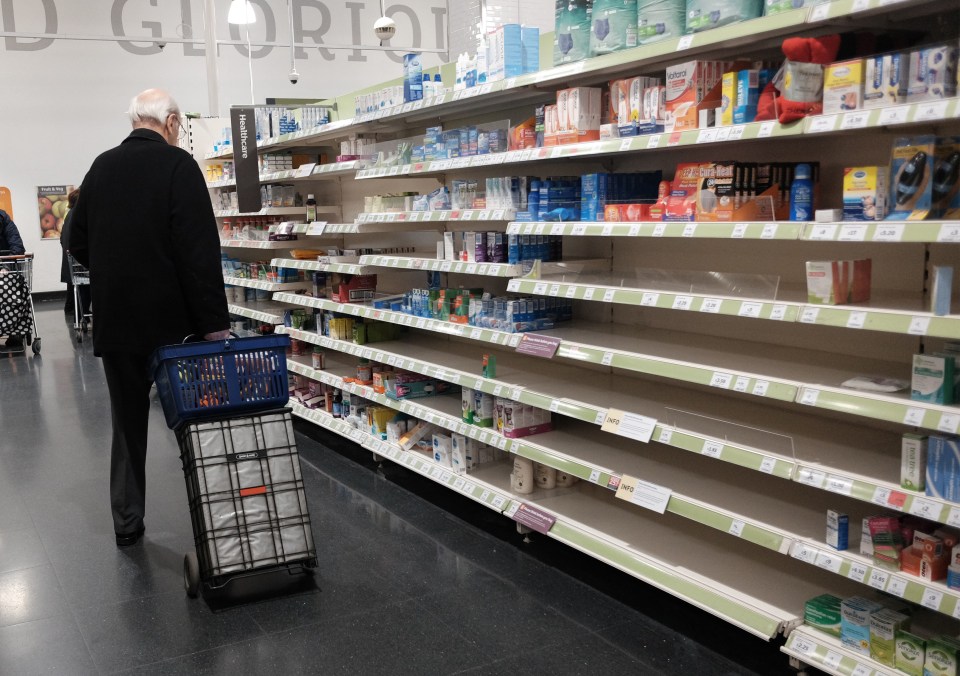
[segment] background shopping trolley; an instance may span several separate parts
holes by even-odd
[[[0,336],[15,337],[20,337],[24,343],[22,349],[8,349],[7,352],[24,352],[27,345],[32,345],[33,354],[40,354],[41,342],[37,329],[32,294],[32,271],[34,257],[32,253],[9,255],[0,252]]]
[[[236,577],[276,571],[309,572],[316,567],[317,559],[290,411],[283,407],[288,400],[285,348],[289,343],[288,336],[266,336],[174,345],[157,349],[151,364],[168,426],[176,431],[186,483],[196,551],[184,556],[184,587],[191,598],[201,589],[220,589]]]
[[[90,276],[89,270],[77,261],[71,254],[67,253],[68,263],[70,267],[71,282],[73,288],[75,312],[74,329],[77,342],[81,344],[83,335],[87,333],[92,314],[88,311],[84,312],[84,304],[81,298],[81,294],[85,293],[89,294]]]

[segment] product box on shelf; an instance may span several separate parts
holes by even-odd
[[[555,0],[555,23],[553,57],[553,66],[581,61],[589,57],[590,53],[591,15],[592,4],[591,0]]]
[[[889,172],[889,167],[849,167],[844,169],[843,186],[843,221],[866,221],[883,220],[886,215],[888,188],[886,183]]]
[[[948,98],[957,95],[958,55],[960,51],[956,43],[952,45],[941,45],[925,48],[911,52],[907,83],[907,101],[911,103]]]
[[[862,58],[829,64],[824,69],[823,104],[823,113],[827,114],[860,109],[862,105],[864,86],[864,62]]]
[[[602,92],[601,88],[576,87],[557,92],[557,110],[559,126],[558,133],[558,141],[562,144],[576,143],[599,140]]]
[[[737,105],[737,87],[738,83],[737,72],[732,71],[723,74],[721,82],[721,105],[720,118],[716,126],[730,126],[734,124],[734,110]]]
[[[865,58],[865,67],[863,102],[862,107],[868,109],[905,103],[907,99],[907,72],[909,61],[909,55],[900,53],[892,53]]]
[[[831,594],[823,594],[805,602],[804,613],[804,623],[826,633],[830,634],[839,638],[841,634],[841,611],[842,599]]]
[[[638,0],[637,6],[638,44],[646,44],[670,38],[678,38],[685,33],[686,0]]]
[[[957,676],[960,665],[960,641],[952,637],[944,636],[939,636],[927,640],[924,667],[923,673],[938,676]]]
[[[924,676],[923,669],[926,657],[926,639],[904,630],[896,630],[895,635],[895,667],[908,676]]]
[[[336,302],[343,303],[360,303],[372,300],[377,284],[377,275],[353,275],[334,273],[329,278],[331,293],[330,298]]]
[[[810,261],[806,262],[808,302],[813,304],[830,305],[864,302],[870,299],[872,264],[871,258],[858,260],[824,261]]]
[[[939,435],[931,435],[928,441],[928,448],[925,483],[925,493],[930,496],[955,502],[960,501],[960,447],[956,438],[949,438]]]
[[[637,7],[637,0],[593,0],[592,7],[590,42],[591,56],[597,56],[637,46],[637,27],[638,22]]]
[[[931,134],[917,137],[895,139],[891,167],[890,196],[886,220],[923,220],[930,216],[932,207],[934,163],[937,150],[937,138]]]
[[[826,533],[826,543],[833,548],[839,551],[843,551],[848,548],[849,532],[849,518],[847,514],[839,512],[835,510],[827,510]]]
[[[699,128],[699,110],[704,106],[708,96],[722,78],[722,63],[709,61],[690,61],[666,67],[665,95],[666,131],[679,131]],[[706,106],[714,108],[719,107],[720,93],[719,88],[716,93],[716,105]]]
[[[896,635],[898,631],[910,629],[911,619],[908,615],[889,609],[883,609],[870,615],[870,655],[872,659],[884,665],[892,667],[896,666]]]
[[[933,215],[939,218],[950,219],[960,219],[960,136],[937,138],[937,144],[934,173],[931,181],[933,185],[931,198]]]
[[[955,359],[951,354],[916,354],[913,358],[913,367],[911,385],[911,398],[915,400],[944,405],[953,404]],[[928,459],[932,461],[934,442],[940,437],[930,437],[931,444],[928,448]]]
[[[900,486],[906,489],[916,491],[925,491],[925,476],[927,464],[927,450],[928,436],[911,433],[904,433],[902,439],[901,464],[901,471]]]
[[[863,655],[869,655],[870,649],[870,618],[872,614],[880,611],[884,608],[880,603],[861,597],[852,597],[841,601],[841,641],[844,646]]]
[[[690,33],[702,31],[737,22],[760,17],[763,12],[763,0],[687,0],[686,7],[686,32]]]

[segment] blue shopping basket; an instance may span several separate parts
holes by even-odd
[[[187,421],[281,408],[287,404],[289,396],[287,376],[286,351],[291,339],[285,335],[264,336],[189,343],[161,347],[156,350],[151,359],[150,371],[154,376],[168,427],[175,430]]]

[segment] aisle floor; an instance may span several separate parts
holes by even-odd
[[[182,556],[193,544],[175,438],[164,425],[159,403],[154,402],[151,420],[145,542],[123,551],[114,546],[108,500],[109,408],[101,365],[88,343],[77,346],[58,302],[49,302],[37,312],[44,346],[40,356],[0,357],[0,674],[212,674],[242,672],[254,674],[688,674],[752,674],[687,637],[532,557],[306,437],[298,437],[319,559],[316,590],[213,612],[203,600],[188,600],[182,589]]]

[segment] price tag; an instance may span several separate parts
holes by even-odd
[[[904,418],[904,424],[914,426],[922,426],[925,413],[925,409],[914,407],[907,408]]]
[[[567,287],[564,296],[569,299],[575,298],[577,289],[577,287],[571,285]]]
[[[832,241],[836,238],[837,230],[839,226],[835,223],[828,223],[815,225],[812,230],[809,239],[812,241]]]
[[[890,573],[875,567],[871,572],[867,580],[867,584],[872,587],[882,591],[886,589],[888,583],[890,578]]]
[[[904,224],[878,224],[874,233],[873,241],[882,242],[900,242],[902,238],[904,228]]]
[[[690,310],[693,302],[693,298],[689,296],[676,296],[672,305],[672,309],[679,310]]]
[[[746,392],[749,386],[750,381],[749,377],[743,376],[738,376],[733,388],[737,392]]]
[[[592,300],[597,289],[594,287],[589,287],[584,290],[583,299],[586,300]]]
[[[742,138],[745,129],[745,125],[736,125],[731,128],[730,133],[730,140],[738,140]]]
[[[891,489],[879,486],[875,488],[871,501],[876,504],[883,506],[888,506],[889,501],[891,494]]]
[[[908,333],[912,335],[919,335],[923,336],[927,334],[931,320],[931,317],[913,317],[908,328]]]
[[[762,303],[752,302],[742,302],[739,310],[738,315],[742,317],[755,318],[759,318],[762,308]]]
[[[697,229],[697,224],[693,223],[689,223],[684,226],[682,233],[682,237],[694,237]]]
[[[778,226],[776,223],[770,223],[765,225],[761,233],[761,239],[773,239],[776,237]]]
[[[941,431],[953,434],[957,433],[958,429],[960,426],[960,415],[956,414],[942,413],[937,429]]]
[[[547,283],[538,283],[534,285],[533,295],[544,295],[547,290]]]
[[[826,4],[821,4],[814,7],[810,15],[809,22],[818,22],[827,19],[829,16],[830,3],[824,3]]]
[[[641,226],[637,225],[630,225],[628,232],[628,237],[635,237],[639,235],[641,231]]]
[[[960,527],[960,508],[955,507],[951,507],[948,517],[946,521],[947,524],[956,527]]]
[[[661,134],[654,134],[649,137],[647,145],[647,149],[653,149],[658,147],[660,142]]]
[[[882,109],[878,121],[881,126],[903,124],[908,122],[909,113],[911,109],[910,106],[896,106]]]
[[[741,537],[745,526],[746,525],[744,521],[734,519],[731,524],[727,532],[737,537]]]
[[[870,0],[854,0],[852,5],[851,12],[858,12],[863,11],[869,8]]]
[[[507,500],[502,496],[498,495],[493,498],[492,505],[498,509],[502,509]]]
[[[619,149],[621,151],[627,151],[631,149],[633,138],[624,138],[621,142]]]
[[[815,323],[819,313],[819,307],[807,306],[801,311],[799,322],[811,324]]]
[[[666,445],[670,445],[672,438],[673,430],[668,428],[662,428],[658,436],[657,440],[658,442]]]
[[[800,403],[806,405],[815,406],[817,402],[821,391],[811,388],[803,388],[803,393],[800,400]]]
[[[816,566],[834,573],[839,573],[843,561],[840,557],[825,551],[822,551],[818,553],[815,563]]]
[[[917,105],[917,111],[914,117],[914,122],[923,121],[927,121],[940,120],[946,117],[948,101],[929,102]]]
[[[907,580],[900,577],[892,577],[889,582],[886,591],[889,593],[898,597],[903,597],[905,593],[908,584]]]
[[[828,475],[824,487],[828,491],[848,496],[851,495],[853,486],[853,481],[849,478],[832,475]]]
[[[735,225],[731,235],[732,238],[738,238],[736,239],[744,238],[746,234],[748,228],[748,224],[744,223],[739,223]]]
[[[774,471],[776,463],[776,459],[771,457],[765,457],[761,462],[759,469],[762,472],[768,474],[772,474]]]
[[[718,372],[714,372],[709,383],[710,386],[725,389],[729,389],[733,378],[732,374]]]
[[[721,308],[722,302],[720,299],[711,298],[707,298],[702,301],[700,308],[700,312],[711,313],[719,313]]]
[[[767,381],[760,380],[756,381],[752,394],[761,397],[766,396],[769,386],[769,382]]]
[[[703,129],[699,132],[695,142],[696,144],[707,143],[711,143],[717,141],[718,129],[714,128],[709,128],[707,129]]]
[[[825,478],[825,473],[821,471],[810,468],[802,467],[798,473],[798,482],[816,488],[822,488]]]
[[[773,121],[762,122],[757,134],[757,138],[764,138],[772,136],[776,123]]]
[[[908,511],[913,515],[932,520],[938,520],[941,509],[940,505],[934,502],[917,497],[914,497]]]
[[[940,607],[943,597],[943,592],[932,588],[925,588],[920,604],[933,610],[938,611]]]
[[[864,582],[867,578],[868,574],[870,570],[869,566],[859,562],[852,562],[847,574],[848,578],[857,582]]]
[[[724,445],[722,442],[714,440],[705,440],[704,444],[701,451],[703,455],[717,459],[721,457]]]
[[[858,311],[851,312],[846,323],[847,328],[861,329],[864,327],[867,314],[866,312]]]
[[[589,477],[588,481],[595,484],[599,482],[600,476],[600,469],[593,469]]]
[[[844,114],[841,125],[841,129],[845,130],[865,128],[868,124],[870,112],[868,111],[852,111]],[[820,7],[824,7],[827,5],[820,5]]]
[[[659,300],[660,294],[651,292],[647,292],[642,295],[641,302],[641,306],[656,306]]]
[[[771,310],[770,316],[770,320],[781,321],[785,319],[787,310],[787,306],[780,304],[773,306]]]
[[[952,223],[944,223],[940,228],[937,239],[938,242],[960,242],[960,224]]]
[[[547,295],[554,297],[559,295],[560,288],[560,284],[554,284],[550,286],[549,294]]]
[[[603,299],[604,302],[612,302],[616,293],[616,289],[607,289],[604,294]]]
[[[601,361],[601,364],[605,366],[610,366],[613,360],[613,356],[614,356],[612,352],[605,352]]]
[[[560,401],[558,400],[554,400],[550,402],[549,410],[550,412],[554,412],[554,413],[558,412],[560,405]]]
[[[838,115],[834,114],[835,115],[820,115],[812,118],[809,124],[808,131],[812,133],[832,132],[836,125]]]
[[[677,45],[677,51],[680,51],[688,49],[692,46],[694,35],[687,35],[680,38]]]
[[[795,542],[792,549],[791,554],[792,557],[799,560],[812,565],[815,565],[819,550],[804,543],[800,542]]]
[[[840,230],[839,241],[865,241],[868,228],[868,225],[843,225]]]
[[[839,671],[843,655],[828,650],[822,663],[827,667],[836,671]],[[817,6],[817,8],[822,7],[829,7],[830,4]]]
[[[661,223],[655,226],[652,233],[652,237],[662,237],[666,230],[666,225]]]
[[[805,637],[798,633],[794,633],[791,640],[790,649],[797,653],[805,655],[813,655],[816,651],[816,645],[810,641]]]

